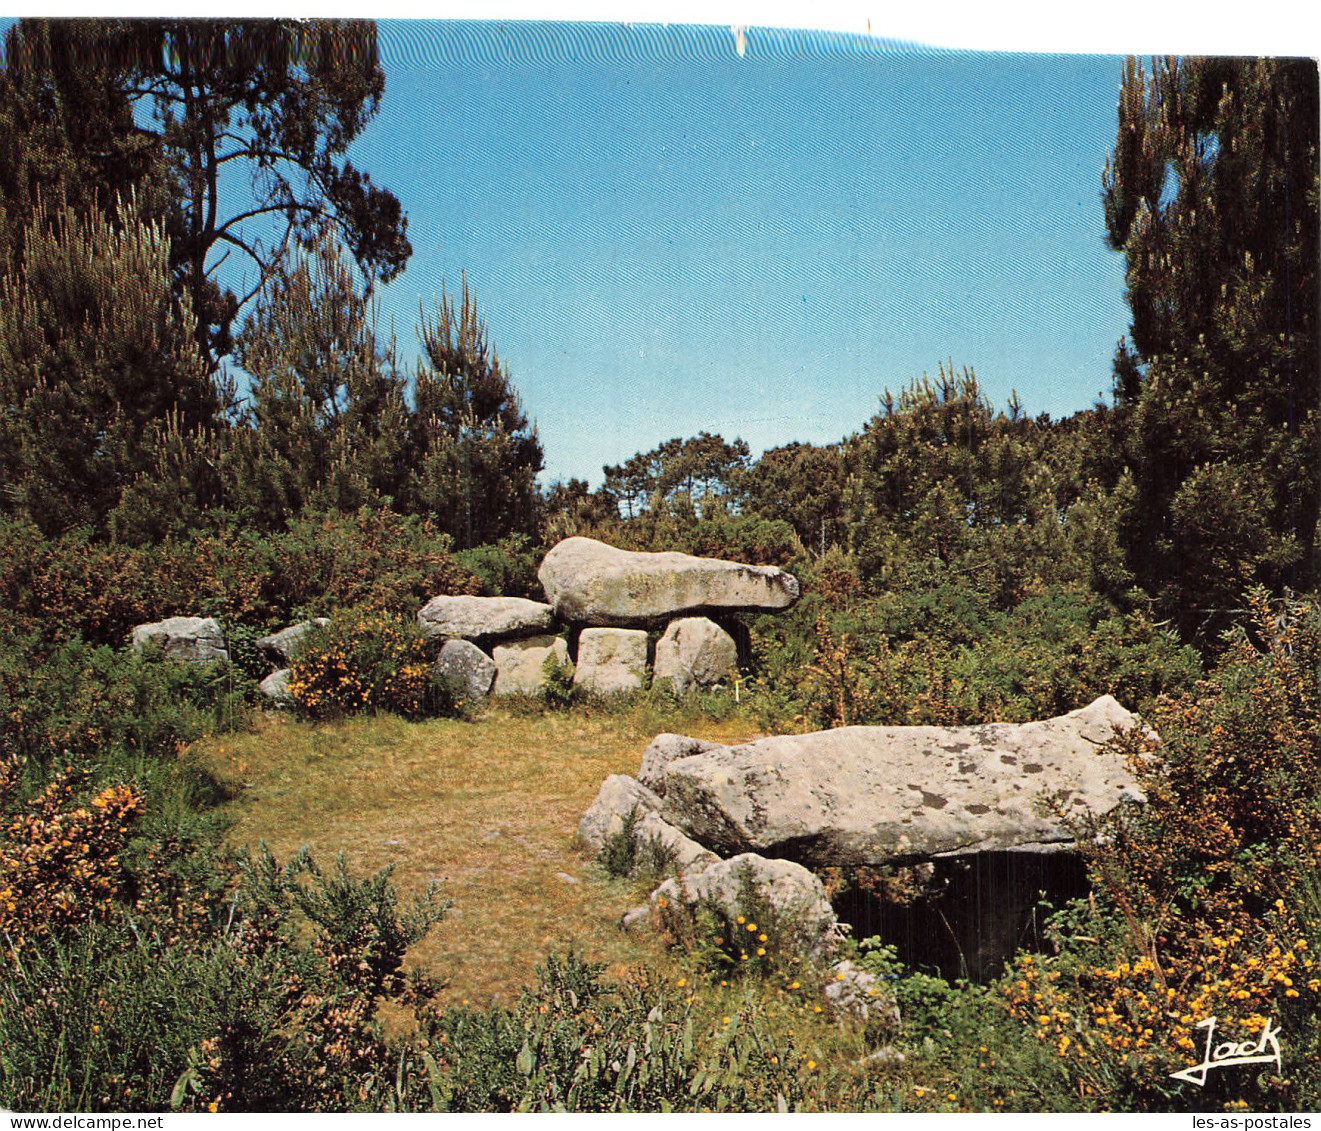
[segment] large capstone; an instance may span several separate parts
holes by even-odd
[[[551,627],[553,618],[551,606],[526,599],[510,597],[450,596],[435,596],[419,610],[418,619],[424,639],[463,639],[475,642],[487,642],[545,634]]]
[[[799,584],[792,575],[776,567],[754,566],[674,552],[649,553],[625,551],[588,538],[574,537],[559,542],[545,557],[537,575],[558,618],[586,625],[626,627],[652,625],[681,614],[706,610],[775,610],[789,608],[799,598]]]
[[[168,618],[160,622],[138,625],[131,630],[131,646],[138,651],[149,644],[159,647],[167,659],[189,662],[227,660],[228,656],[224,634],[218,622],[212,618],[205,618],[180,616]]]
[[[594,693],[606,695],[638,690],[646,681],[647,635],[643,630],[611,628],[589,628],[580,633],[573,685]]]
[[[671,622],[656,645],[654,665],[653,683],[669,682],[673,691],[680,693],[695,687],[713,687],[736,673],[738,660],[737,646],[733,638],[710,619],[703,617],[684,617]]]
[[[671,760],[647,775],[648,784],[663,798],[661,817],[722,856],[750,851],[797,860],[813,867],[871,865],[998,851],[1039,851],[1073,847],[1072,818],[1104,814],[1124,803],[1144,801],[1137,782],[1121,756],[1103,745],[1118,729],[1134,726],[1136,719],[1109,695],[1062,717],[1037,722],[959,727],[849,727],[802,735],[776,736],[733,747],[718,747]]]

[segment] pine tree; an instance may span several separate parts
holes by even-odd
[[[0,505],[6,511],[27,516],[49,535],[83,525],[102,532],[125,487],[150,465],[160,428],[189,430],[207,425],[221,409],[222,397],[207,374],[193,335],[194,320],[186,297],[176,296],[171,287],[169,242],[160,223],[144,222],[131,198],[111,217],[96,208],[81,216],[66,204],[47,206],[39,200],[23,235],[22,269],[12,267],[0,282]]]
[[[103,208],[113,204],[114,194],[135,187],[143,219],[167,218],[175,285],[189,294],[202,358],[213,370],[232,347],[231,329],[295,240],[309,240],[326,224],[334,226],[368,282],[395,278],[411,255],[401,203],[346,159],[347,149],[377,111],[385,85],[372,21],[175,19],[22,20],[8,31],[0,86],[0,230],[25,223],[37,189],[56,190],[82,211],[96,195]],[[246,257],[258,280],[247,294],[237,296],[216,279],[216,267],[227,255]]]
[[[1124,72],[1116,145],[1105,170],[1103,200],[1110,246],[1124,252],[1132,337],[1116,357],[1116,397],[1138,496],[1127,537],[1135,572],[1185,627],[1193,627],[1215,609],[1235,605],[1253,581],[1304,588],[1315,583],[1319,468],[1318,395],[1321,367],[1317,336],[1318,182],[1318,70],[1311,59],[1156,59],[1150,76],[1131,59]]]
[[[530,426],[505,368],[490,345],[487,332],[465,280],[458,308],[444,292],[432,315],[420,310],[419,335],[424,352],[416,372],[407,464],[411,470],[398,502],[402,510],[433,516],[463,549],[494,542],[512,533],[535,535],[539,521],[536,476],[543,466],[543,451],[534,426]]]
[[[277,530],[306,509],[350,512],[388,500],[400,486],[408,414],[404,375],[395,367],[393,346],[382,349],[375,334],[369,306],[329,229],[308,245],[296,247],[276,268],[237,340],[237,359],[251,379],[248,405],[230,443],[225,488],[225,506],[261,526]]]

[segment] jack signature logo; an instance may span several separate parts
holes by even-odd
[[[1281,1070],[1281,1051],[1278,1039],[1279,1029],[1274,1027],[1269,1018],[1256,1042],[1249,1040],[1238,1043],[1230,1041],[1214,1045],[1217,1018],[1213,1016],[1196,1025],[1207,1030],[1204,1055],[1200,1064],[1169,1075],[1173,1078],[1184,1080],[1200,1087],[1205,1084],[1209,1072],[1213,1069],[1253,1064],[1275,1063],[1277,1070]]]

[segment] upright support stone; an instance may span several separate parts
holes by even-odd
[[[448,684],[458,699],[472,702],[485,698],[491,690],[498,669],[496,663],[475,645],[466,640],[451,639],[446,641],[440,650],[433,668],[434,675]]]
[[[711,620],[704,617],[687,617],[671,622],[656,647],[653,682],[669,681],[673,690],[680,694],[691,687],[712,687],[733,675],[737,669],[738,655],[736,643],[731,636]]]
[[[646,675],[647,633],[641,630],[606,628],[590,628],[584,630],[579,637],[577,665],[574,676],[574,685],[599,694],[615,694],[638,689],[645,685]]]
[[[517,694],[535,695],[545,687],[544,665],[547,658],[554,655],[561,666],[570,664],[567,644],[562,637],[540,636],[498,645],[492,650],[496,671],[493,693],[498,696]]]

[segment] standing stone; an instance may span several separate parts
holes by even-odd
[[[647,636],[645,631],[613,628],[590,628],[579,634],[578,659],[574,677],[574,685],[599,694],[614,694],[639,689],[645,684],[646,670]]]
[[[331,623],[329,618],[320,617],[301,622],[256,640],[253,644],[264,656],[277,665],[287,665],[301,649],[308,633],[316,626],[326,627]]]
[[[525,694],[530,695],[539,693],[545,685],[543,665],[547,657],[554,655],[560,665],[570,664],[567,644],[562,637],[540,636],[496,646],[493,650],[496,673],[493,691],[494,695]]]
[[[777,567],[755,566],[673,552],[651,553],[624,551],[589,538],[573,537],[559,542],[544,558],[537,575],[557,616],[566,621],[597,626],[633,627],[650,625],[682,613],[707,609],[738,610],[776,610],[790,607],[800,597],[797,579]]]
[[[138,651],[150,643],[162,649],[166,658],[177,661],[196,662],[229,659],[223,631],[214,618],[172,617],[159,622],[139,625],[133,628],[131,635],[131,646]]]
[[[497,672],[496,663],[475,645],[466,640],[452,639],[446,641],[440,650],[434,665],[434,675],[448,684],[459,700],[476,701],[486,697],[490,691]]]
[[[653,682],[669,680],[674,691],[680,694],[690,687],[711,687],[732,675],[737,670],[737,646],[732,637],[710,619],[703,617],[687,617],[671,622],[656,647]]]
[[[545,634],[551,627],[553,616],[549,605],[521,598],[441,595],[433,598],[418,612],[418,619],[424,638],[464,639],[476,642],[501,640]]]

